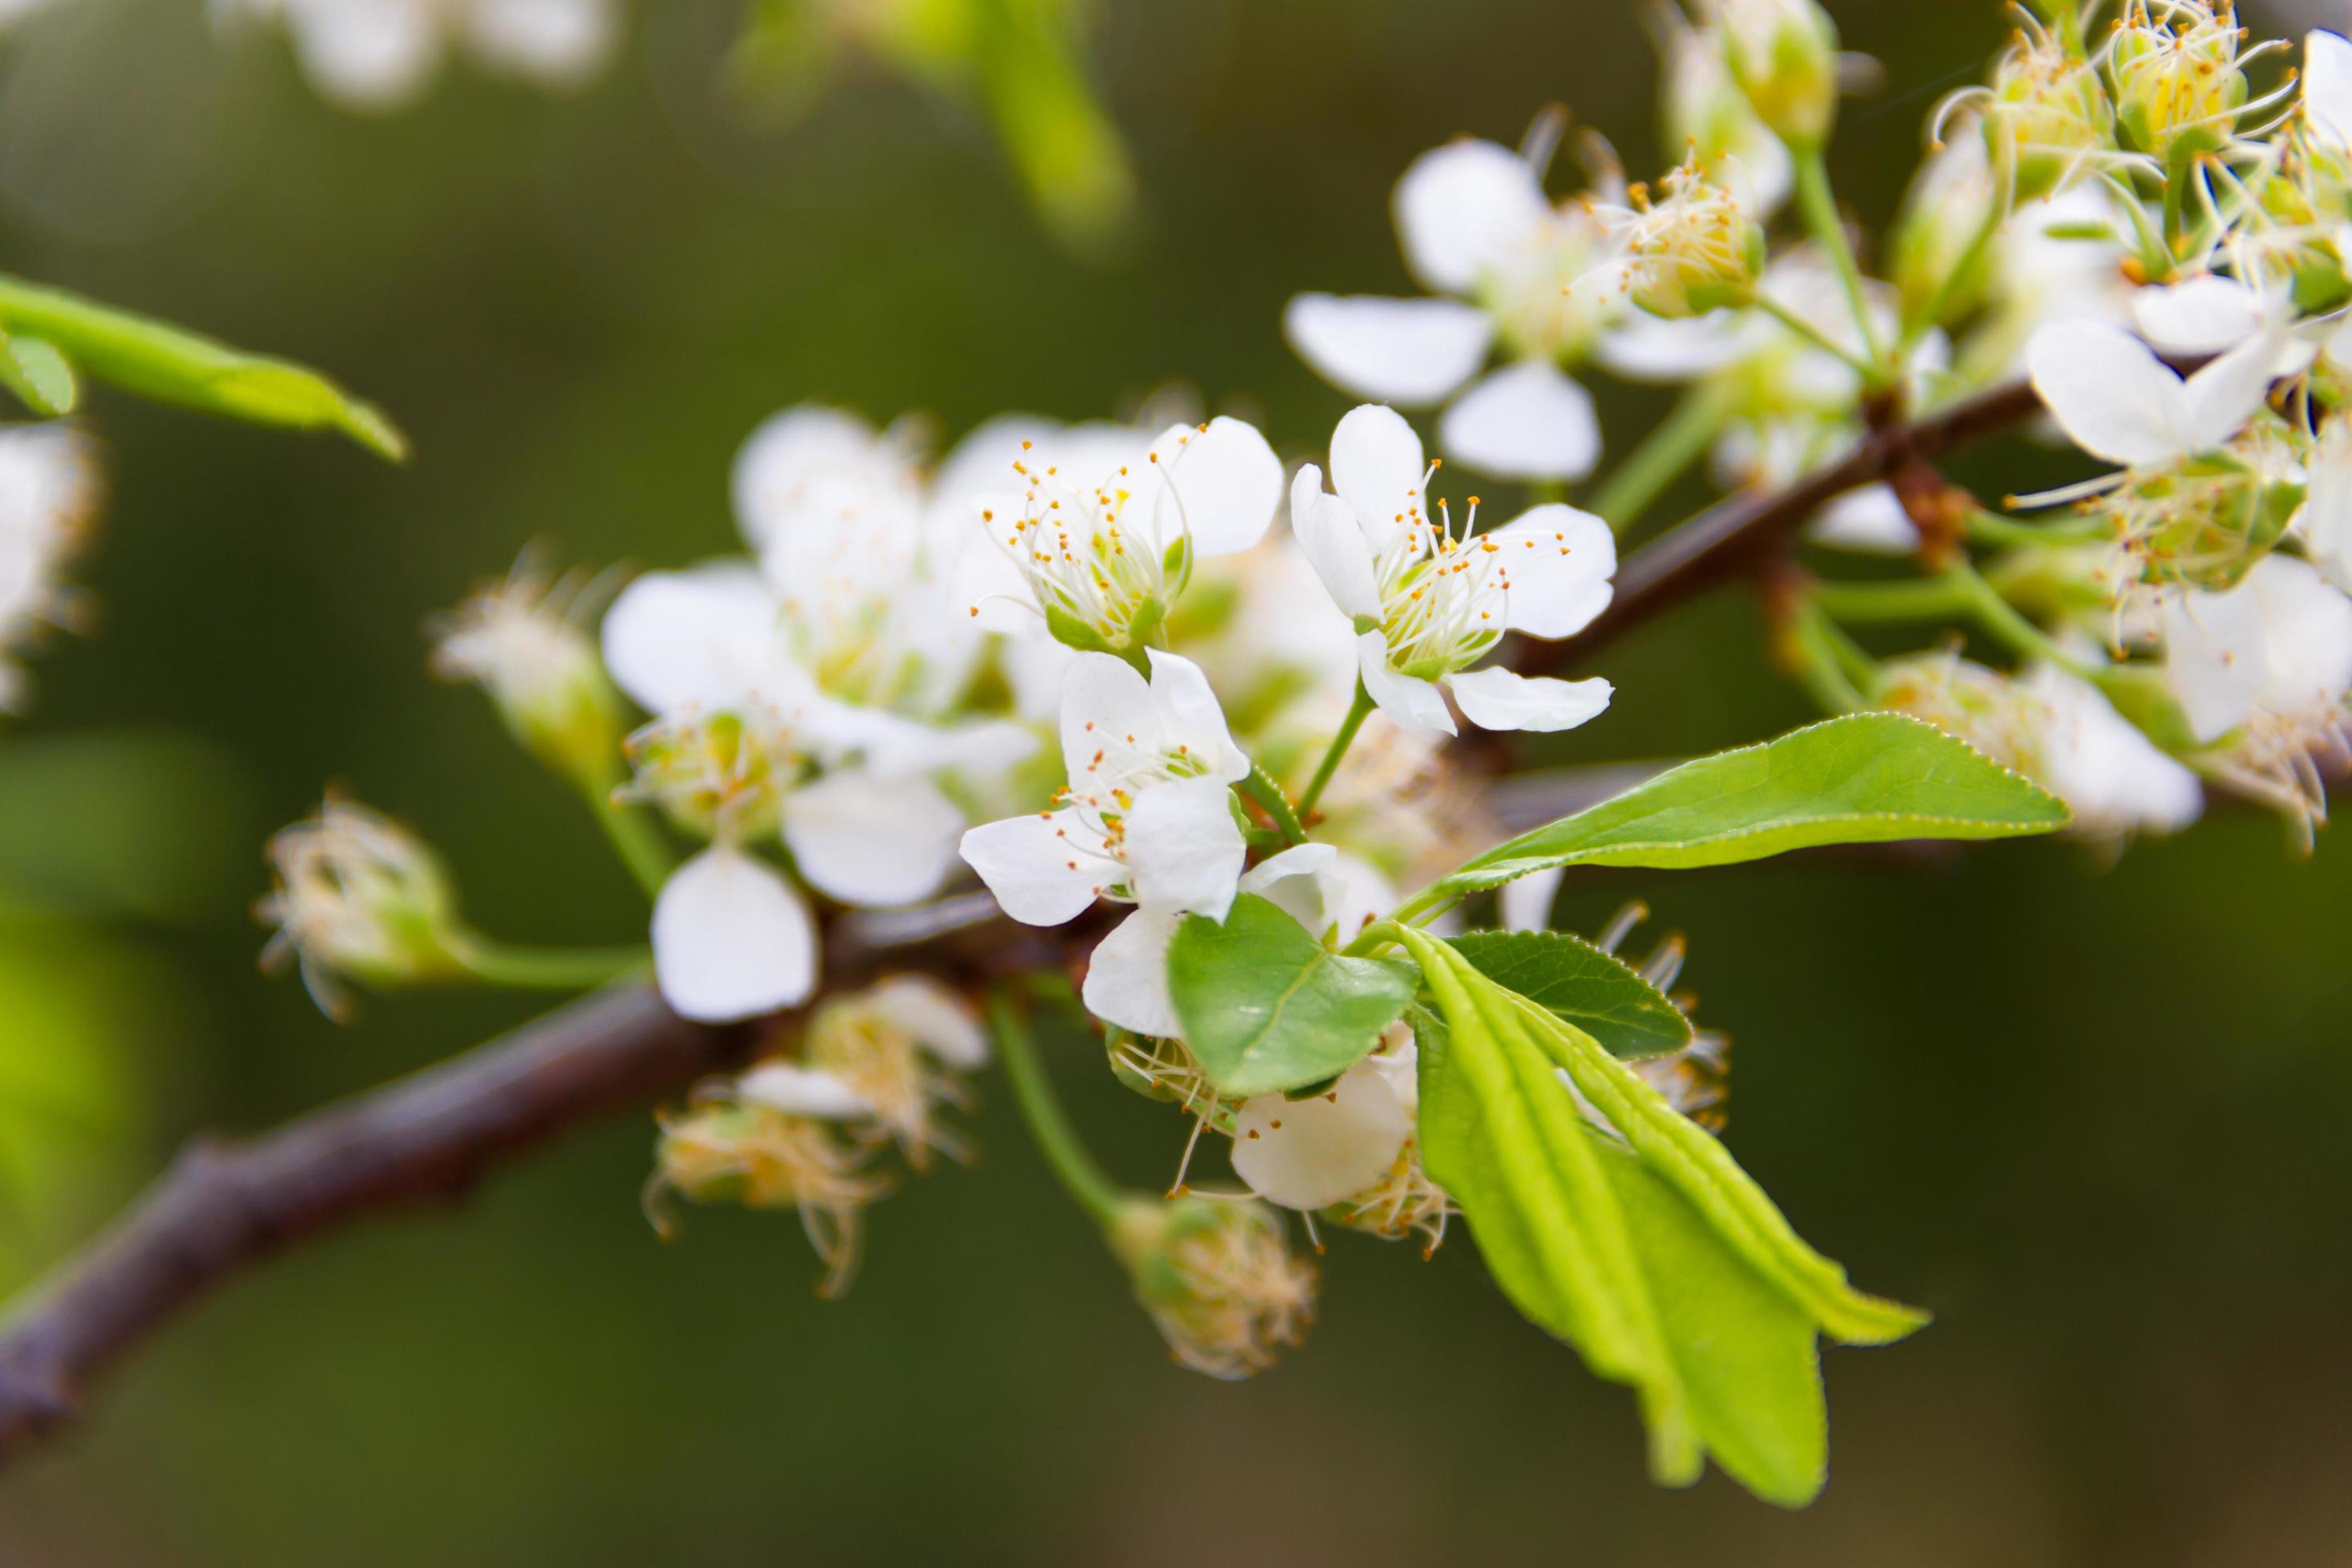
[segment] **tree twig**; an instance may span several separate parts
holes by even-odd
[[[367,1216],[459,1198],[482,1176],[577,1125],[663,1099],[747,1058],[761,1027],[711,1028],[679,1020],[647,988],[599,993],[450,1060],[237,1143],[200,1139],[108,1230],[23,1296],[0,1325],[0,1459],[73,1419],[93,1382],[131,1348],[226,1279],[300,1242]],[[1759,566],[1822,505],[1838,495],[2019,422],[2038,405],[2021,383],[1998,388],[1911,425],[1881,424],[1836,463],[1778,491],[1733,496],[1631,553],[1620,568],[1613,607],[1576,638],[1520,648],[1519,667],[1528,671],[1582,660],[1620,634],[1711,584]],[[909,913],[845,916],[827,935],[827,986],[854,984],[890,952],[915,967],[961,976],[1018,963],[1076,964],[1103,927],[1087,920],[1049,933],[1013,927],[979,894]],[[1552,799],[1533,779],[1512,784],[1503,798],[1514,823],[1591,804],[1591,779]]]

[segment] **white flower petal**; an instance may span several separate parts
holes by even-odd
[[[1297,296],[1286,307],[1283,328],[1292,347],[1320,374],[1347,392],[1410,406],[1439,403],[1468,381],[1485,361],[1493,335],[1492,320],[1483,311],[1457,301],[1433,299],[1410,300],[1314,293]]]
[[[667,1003],[682,1016],[704,1022],[727,1022],[771,1013],[807,999],[817,975],[817,936],[804,902],[780,873],[731,845],[717,844],[688,859],[665,882],[653,912],[651,933],[658,986]]]
[[[1444,292],[1465,293],[1478,282],[1483,272],[1547,218],[1549,209],[1532,168],[1514,152],[1492,142],[1464,139],[1423,154],[1409,167],[1394,190],[1393,212],[1408,266],[1425,286]]]
[[[1319,940],[1333,920],[1335,897],[1342,889],[1332,872],[1340,854],[1335,846],[1318,843],[1298,844],[1265,859],[1242,875],[1238,890],[1267,899]]]
[[[2243,586],[2226,594],[2190,592],[2164,601],[2157,616],[2165,648],[2165,676],[2168,689],[2180,706],[2197,740],[2210,743],[2239,726],[2252,713],[2262,691],[2266,668],[2260,597]]]
[[[2030,671],[2022,685],[2043,703],[2047,717],[2042,745],[2043,780],[2073,809],[2075,832],[2102,836],[2137,831],[2172,832],[2189,825],[2202,813],[2203,791],[2198,776],[2158,748],[2120,714],[2094,686],[2051,665],[2042,664]]]
[[[1495,477],[1525,480],[1580,479],[1591,472],[1601,452],[1601,430],[1590,394],[1548,362],[1526,359],[1487,374],[1446,409],[1441,419],[1439,438],[1452,458]]]
[[[2262,329],[2267,318],[2263,298],[2256,290],[2235,279],[2208,275],[2176,284],[2145,286],[2133,291],[2130,303],[2134,321],[2143,337],[2161,351],[2187,354],[2220,353]]]
[[[1534,507],[1509,524],[1481,537],[1494,547],[1489,581],[1501,598],[1507,629],[1541,638],[1555,639],[1570,636],[1587,626],[1611,602],[1616,560],[1613,536],[1606,522],[1591,514],[1559,502]]]
[[[797,695],[798,686],[779,637],[777,603],[769,585],[748,565],[726,564],[682,572],[648,573],[622,591],[606,613],[601,632],[604,663],[614,683],[646,711],[661,715],[690,708],[722,709],[743,701],[756,692],[776,697]]]
[[[1427,510],[1421,491],[1427,470],[1422,441],[1408,421],[1392,409],[1381,405],[1363,405],[1345,415],[1334,430],[1330,450],[1332,487],[1353,511],[1360,528],[1375,552],[1386,547],[1412,511]]]
[[[1725,310],[1696,317],[1665,320],[1634,309],[1600,340],[1594,351],[1597,361],[1613,374],[1629,380],[1673,384],[1693,380],[1745,357],[1769,338],[1770,327],[1751,311]]]
[[[2309,465],[2309,489],[2298,525],[2313,562],[2334,586],[2352,594],[2352,419],[2340,416],[2328,420],[2321,430],[2315,456]]]
[[[2315,29],[2305,36],[2302,98],[2312,131],[2340,150],[2352,149],[2352,42],[2337,32]]]
[[[873,461],[880,437],[868,423],[853,413],[811,403],[789,407],[769,416],[745,439],[735,458],[730,476],[730,491],[739,527],[753,549],[765,551],[814,482],[829,470],[858,468]]]
[[[1237,1174],[1260,1196],[1288,1208],[1311,1211],[1333,1205],[1378,1184],[1394,1163],[1412,1128],[1412,1114],[1386,1070],[1369,1058],[1349,1068],[1326,1093],[1294,1101],[1276,1093],[1244,1102],[1236,1118],[1232,1162]]]
[[[1437,686],[1431,681],[1398,673],[1391,665],[1385,637],[1378,629],[1361,634],[1358,638],[1359,671],[1367,691],[1382,712],[1403,729],[1458,733],[1455,723]]]
[[[1156,648],[1145,650],[1151,671],[1150,692],[1169,721],[1163,729],[1163,743],[1184,747],[1187,757],[1218,781],[1231,784],[1249,775],[1250,760],[1234,742],[1224,714],[1203,670],[1191,659]]]
[[[1321,470],[1311,463],[1303,467],[1292,483],[1291,521],[1293,535],[1339,610],[1348,617],[1380,616],[1381,605],[1370,547],[1351,508],[1342,499],[1324,491]]]
[[[1579,727],[1607,710],[1613,692],[1610,682],[1600,677],[1574,682],[1550,678],[1527,678],[1501,666],[1448,676],[1445,682],[1465,717],[1472,722],[1486,730],[1550,732]]]
[[[1813,543],[1858,552],[1905,555],[1918,550],[1919,534],[1890,485],[1874,484],[1848,492],[1823,506],[1806,529],[1805,537]]]
[[[2243,427],[2263,405],[2288,343],[2284,324],[2274,322],[2188,376],[2184,389],[2189,418],[2184,432],[2188,451],[2207,451],[2221,446]]]
[[[466,39],[475,56],[486,64],[546,86],[576,87],[593,79],[610,59],[618,38],[618,21],[612,0],[478,0],[463,15]]]
[[[1187,425],[1167,433],[1152,448],[1151,457],[1163,479],[1157,503],[1157,534],[1164,546],[1189,531],[1195,553],[1208,558],[1248,550],[1265,535],[1282,500],[1283,466],[1257,428],[1244,421],[1222,416],[1209,422],[1206,430]]]
[[[383,0],[377,4],[354,5],[343,0],[288,0],[286,14],[291,37],[308,75],[321,92],[347,108],[374,111],[395,108],[417,95],[440,63],[443,39],[431,0]]]
[[[788,1061],[770,1061],[748,1070],[736,1080],[736,1099],[788,1114],[833,1121],[851,1120],[872,1114],[875,1107],[866,1096],[834,1074]]]
[[[1512,931],[1540,931],[1549,930],[1553,903],[1565,877],[1565,868],[1552,867],[1504,884],[1498,892],[1498,911],[1502,929]]]
[[[1067,809],[1049,814],[1030,814],[977,826],[963,834],[958,850],[1011,918],[1026,924],[1046,926],[1063,924],[1090,907],[1103,888],[1118,879],[1118,866],[1102,853],[1101,839],[1089,834],[1078,811]]]
[[[845,903],[885,908],[913,903],[935,893],[953,865],[964,822],[963,815],[934,784],[920,777],[883,777],[865,769],[833,772],[785,797],[782,834],[803,877],[819,890]]]
[[[1129,887],[1139,905],[1191,911],[1222,921],[1229,910],[1246,857],[1246,842],[1234,815],[1229,784],[1216,778],[1193,778],[1156,784],[1141,792],[1123,819]]]
[[[1071,786],[1081,790],[1089,773],[1125,773],[1132,752],[1155,757],[1167,747],[1164,710],[1143,676],[1120,658],[1085,651],[1072,659],[1063,681],[1060,725],[1062,753]]]
[[[1080,995],[1088,1011],[1102,1021],[1148,1036],[1167,1038],[1181,1037],[1181,1025],[1174,1010],[1167,977],[1167,954],[1177,926],[1186,916],[1179,910],[1137,909],[1098,942],[1091,956]]]
[[[2032,385],[2073,444],[2095,456],[2126,466],[2156,463],[2184,456],[2183,437],[2189,425],[2186,393],[2178,375],[2142,342],[2111,324],[2074,321],[2046,324],[2034,332],[2026,353]]]
[[[951,988],[925,975],[898,974],[881,980],[864,993],[865,1005],[911,1037],[943,1065],[968,1071],[984,1065],[991,1054],[987,1033],[971,1005]]]

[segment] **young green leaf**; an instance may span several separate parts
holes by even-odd
[[[1256,895],[1242,894],[1223,924],[1196,915],[1183,920],[1170,945],[1168,974],[1171,994],[1188,1045],[1210,1082],[1223,1094],[1243,1098],[1286,1090],[1333,1077],[1367,1054],[1411,1000],[1416,987],[1411,967],[1391,961],[1343,957],[1329,951],[1277,906]]]
[[[1706,1453],[1761,1498],[1796,1507],[1818,1493],[1825,1469],[1826,1421],[1817,1370],[1816,1331],[1846,1340],[1879,1343],[1917,1326],[1924,1315],[1851,1291],[1839,1267],[1809,1249],[1719,1144],[1674,1112],[1640,1078],[1559,1014],[1496,985],[1460,952],[1415,929],[1397,933],[1423,967],[1444,1026],[1422,1031],[1420,1139],[1430,1174],[1455,1197],[1500,1287],[1530,1319],[1570,1342],[1599,1374],[1635,1386],[1650,1429],[1653,1473],[1668,1484],[1695,1480]],[[1561,1079],[1562,1068],[1589,1101],[1627,1137],[1622,1147],[1598,1128]]]
[[[1599,805],[1530,832],[1472,860],[1433,886],[1416,904],[1427,907],[1546,868],[1582,864],[1677,868],[1739,863],[1815,846],[1911,839],[1988,839],[2044,833],[2067,826],[2068,810],[2057,797],[1932,725],[1900,714],[1867,713],[1831,719],[1757,746],[1732,751],[1681,765]]]
[[[1568,932],[1528,931],[1525,932],[1475,932],[1450,940],[1454,947],[1482,974],[1582,1028],[1620,1058],[1640,1058],[1673,1052],[1688,1045],[1694,1034],[1689,1019],[1657,988],[1614,956]]]
[[[260,423],[303,428],[336,428],[383,457],[396,460],[404,455],[406,441],[386,416],[313,371],[286,361],[254,355],[163,322],[13,278],[0,276],[0,328],[14,341],[37,338],[85,374],[140,395],[196,409]]]

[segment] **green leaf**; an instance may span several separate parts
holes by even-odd
[[[1816,1331],[1846,1340],[1877,1343],[1916,1327],[1924,1315],[1851,1290],[1837,1265],[1809,1249],[1719,1143],[1672,1110],[1655,1090],[1571,1023],[1485,977],[1465,955],[1414,929],[1399,934],[1421,964],[1444,1023],[1421,1031],[1421,1143],[1430,1174],[1456,1199],[1500,1288],[1528,1318],[1573,1345],[1596,1373],[1633,1386],[1650,1430],[1652,1472],[1668,1485],[1696,1480],[1707,1453],[1759,1497],[1791,1507],[1811,1500],[1825,1475],[1826,1422],[1817,1368]],[[1559,1075],[1563,1066],[1589,1101],[1626,1136],[1622,1147],[1593,1125]]]
[[[78,401],[79,388],[72,368],[54,345],[37,338],[16,335],[0,335],[0,380],[28,409],[51,418],[70,414]]]
[[[335,428],[385,458],[397,460],[405,454],[405,439],[382,411],[350,395],[328,378],[296,363],[246,353],[163,322],[23,280],[0,275],[0,329],[15,340],[28,335],[43,341],[90,376],[151,398],[253,422],[301,428]]]
[[[1685,763],[1602,804],[1505,843],[1445,877],[1418,901],[1438,902],[1548,868],[1582,864],[1678,868],[1733,864],[1822,845],[1916,839],[1988,839],[2046,833],[2068,825],[2068,810],[2057,797],[1926,721],[1889,712],[1832,718],[1768,742]]]
[[[1416,986],[1412,967],[1391,961],[1344,957],[1328,951],[1281,909],[1258,895],[1242,894],[1223,924],[1197,915],[1183,920],[1171,942],[1168,971],[1171,994],[1186,1041],[1210,1082],[1223,1093],[1240,1098],[1283,1091],[1331,1078],[1367,1054],[1411,1001]]]
[[[1620,1058],[1657,1056],[1683,1048],[1694,1037],[1690,1021],[1661,991],[1614,956],[1568,932],[1477,932],[1452,939],[1450,943],[1482,974],[1582,1028]]]

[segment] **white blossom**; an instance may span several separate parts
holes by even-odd
[[[24,700],[23,675],[13,660],[46,628],[66,624],[74,605],[74,593],[60,581],[63,567],[81,543],[97,504],[99,486],[92,447],[87,438],[68,426],[48,424],[0,426],[0,711],[13,710]]]
[[[305,71],[320,92],[345,108],[373,112],[404,107],[423,93],[448,54],[459,52],[485,68],[551,89],[577,89],[601,73],[618,45],[621,21],[619,0],[211,0],[215,16],[226,23],[276,20],[285,26]]]
[[[1197,664],[1154,648],[1149,652],[1150,682],[1119,658],[1087,652],[1072,659],[1065,682],[1059,729],[1067,783],[1059,808],[986,824],[963,834],[960,851],[1013,919],[1034,925],[1063,924],[1100,898],[1117,899],[1166,917],[1190,911],[1223,921],[1235,895],[1245,856],[1245,840],[1234,815],[1229,785],[1249,774],[1250,761],[1234,742],[1215,696]]]
[[[1312,293],[1294,297],[1285,312],[1285,333],[1311,367],[1346,391],[1409,406],[1451,403],[1440,423],[1440,440],[1454,458],[1502,479],[1574,479],[1590,473],[1601,453],[1601,432],[1590,395],[1561,369],[1584,358],[1623,310],[1622,289],[1600,281],[1612,244],[1593,216],[1575,202],[1554,207],[1543,195],[1539,170],[1522,155],[1491,142],[1463,139],[1422,155],[1395,187],[1394,216],[1409,268],[1437,297],[1410,300]],[[1497,345],[1506,363],[1473,384]]]
[[[1602,521],[1561,503],[1538,506],[1498,530],[1475,534],[1475,497],[1457,531],[1446,508],[1432,509],[1425,491],[1436,465],[1424,463],[1421,440],[1402,416],[1384,405],[1366,405],[1345,416],[1334,434],[1330,456],[1336,495],[1324,491],[1322,471],[1308,464],[1293,482],[1292,525],[1333,600],[1357,626],[1360,678],[1381,709],[1402,726],[1454,731],[1439,684],[1451,690],[1471,721],[1488,729],[1555,731],[1580,725],[1606,708],[1612,689],[1607,681],[1529,679],[1500,668],[1470,669],[1508,630],[1543,638],[1567,637],[1589,624],[1609,603],[1615,562],[1613,539]]]

